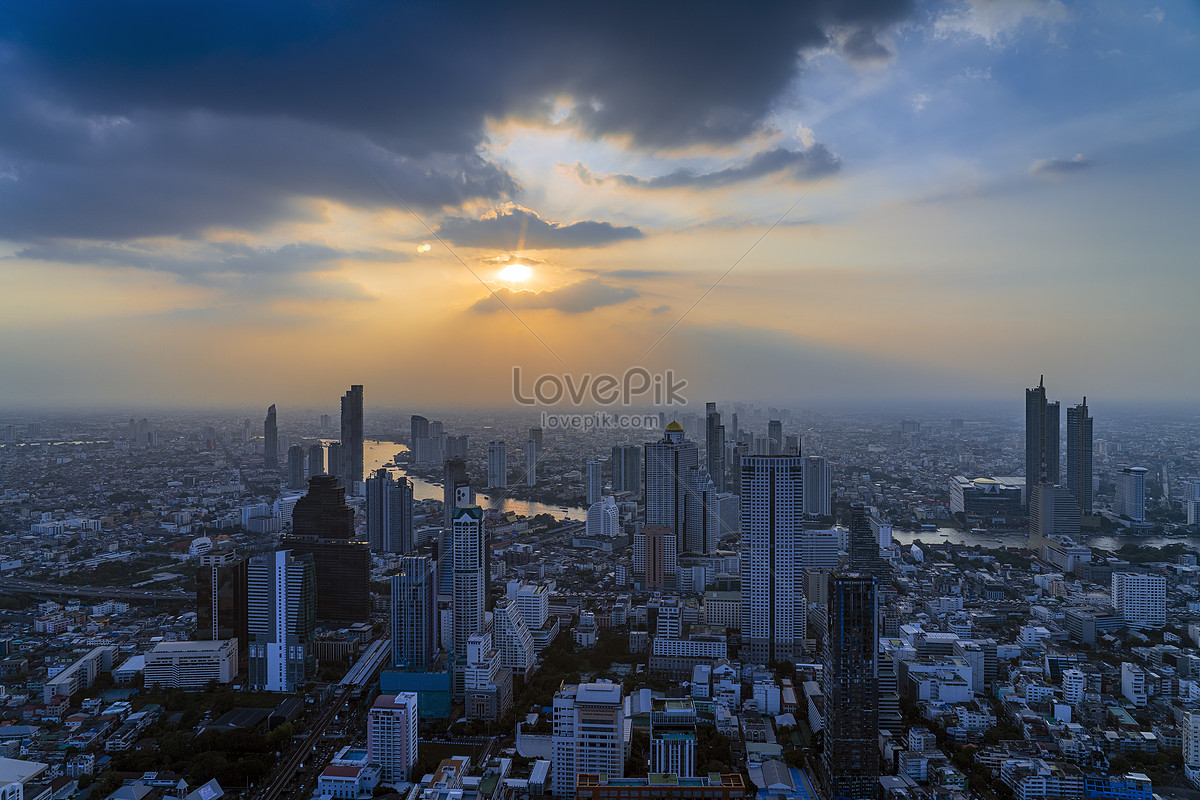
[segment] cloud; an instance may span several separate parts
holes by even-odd
[[[592,184],[611,182],[625,187],[639,189],[711,189],[724,187],[782,173],[795,180],[812,180],[836,173],[840,168],[840,159],[819,142],[803,150],[775,149],[758,153],[743,163],[712,172],[699,173],[686,169],[680,169],[665,175],[647,178],[625,174],[595,175],[581,163],[576,165],[576,172],[582,182]]]
[[[717,4],[690,7],[685,15],[674,5],[621,2],[563,7],[559,3],[473,4],[468,14],[454,4],[294,3],[270,0],[250,5],[229,0],[193,5],[137,0],[0,5],[0,217],[0,236],[26,241],[55,237],[117,240],[166,235],[197,236],[213,226],[256,230],[280,221],[311,218],[310,198],[330,198],[359,207],[413,205],[429,211],[479,200],[502,202],[517,197],[521,188],[503,168],[481,156],[488,120],[517,118],[548,126],[567,126],[586,138],[608,137],[645,150],[670,151],[695,145],[731,145],[762,132],[776,101],[795,86],[804,50],[825,47],[831,30],[879,31],[909,15],[913,0],[754,3],[733,12]],[[870,56],[871,45],[866,33],[853,35],[855,52]]]
[[[913,97],[911,102],[913,110],[916,112],[920,112],[924,110],[932,99],[930,95],[924,92],[917,92]]]
[[[1078,153],[1070,159],[1056,158],[1051,158],[1035,160],[1029,169],[1029,174],[1036,176],[1051,177],[1071,174],[1085,170],[1093,166],[1093,162],[1087,158],[1082,153]]]
[[[671,272],[660,270],[634,269],[600,270],[599,269],[587,269],[582,271],[588,272],[605,277],[623,280],[630,280],[653,279],[670,276]]]
[[[555,289],[540,291],[516,291],[506,288],[501,288],[474,304],[471,309],[478,312],[489,313],[502,310],[506,304],[512,310],[555,310],[571,314],[588,312],[599,308],[618,304],[639,297],[637,290],[631,287],[618,287],[609,285],[597,279],[587,279]]]
[[[317,244],[295,243],[276,248],[247,246],[239,243],[194,243],[176,242],[169,245],[140,242],[118,244],[53,241],[19,249],[9,258],[110,268],[129,268],[173,274],[189,284],[223,289],[246,300],[251,296],[261,299],[283,295],[316,298],[362,299],[369,296],[357,285],[334,276],[320,274],[337,272],[341,258],[395,263],[409,260],[406,255],[389,251],[344,251]]]
[[[890,61],[894,54],[889,48],[879,41],[879,31],[869,26],[864,26],[858,28],[845,37],[841,44],[841,52],[850,62],[868,65],[880,65]]]
[[[1051,26],[1066,21],[1069,17],[1069,9],[1059,0],[961,0],[934,20],[933,35],[939,38],[976,38],[984,40],[990,47],[1000,49],[1011,40],[1020,29],[1027,26],[1042,27]]]
[[[488,247],[512,250],[599,247],[623,241],[643,238],[642,230],[631,226],[619,227],[603,221],[583,220],[565,224],[546,221],[531,210],[510,204],[499,208],[478,219],[451,216],[443,220],[437,231],[440,236],[456,245],[471,247]]]

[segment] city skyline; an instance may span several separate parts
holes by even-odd
[[[379,11],[384,20],[313,6],[281,26],[219,5],[211,12],[229,25],[191,26],[184,14],[130,3],[107,13],[12,7],[0,16],[5,71],[0,166],[0,289],[19,299],[2,321],[0,406],[225,404],[235,386],[248,404],[323,402],[335,384],[371,383],[373,396],[429,405],[509,403],[512,367],[572,374],[671,368],[688,380],[694,402],[752,384],[763,402],[826,403],[869,396],[911,400],[999,398],[1034,371],[1055,375],[1056,396],[1182,402],[1200,389],[1191,301],[1200,289],[1189,264],[1198,234],[1185,220],[1197,168],[1198,12],[1188,3],[969,2],[863,3],[832,13],[804,4],[687,17],[641,10],[633,26],[617,6],[554,22],[528,8],[464,22],[450,10]],[[472,371],[432,358],[416,384],[360,343],[403,338],[406,353],[470,347]],[[496,31],[529,45],[480,62]],[[390,47],[387,30],[426,29],[421,46]],[[326,359],[331,385],[314,385],[305,363]],[[430,83],[388,80],[411,69],[440,76]],[[187,41],[167,60],[154,43]],[[301,94],[278,75],[296,75],[311,87]]]

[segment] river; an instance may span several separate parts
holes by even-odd
[[[569,507],[563,512],[562,507],[505,497],[493,498],[487,494],[476,493],[476,501],[482,506],[515,513],[529,518],[539,514],[549,514],[558,519],[586,520],[586,508]],[[409,451],[407,445],[388,441],[366,440],[364,444],[364,475],[368,475],[392,461],[397,453]],[[416,500],[443,499],[443,487],[416,475],[410,475],[404,467],[392,467],[388,469],[393,475],[406,477],[413,483],[413,495]]]

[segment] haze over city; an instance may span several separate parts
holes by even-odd
[[[319,404],[342,384],[366,382],[379,403],[509,404],[512,368],[575,374],[671,368],[688,379],[694,396],[814,403],[860,398],[999,398],[1047,371],[1066,395],[1139,402],[1188,401],[1200,390],[1194,190],[1200,158],[1200,21],[1192,2],[878,2],[668,8],[609,4],[564,13],[555,5],[370,7],[215,4],[193,9],[144,3],[10,4],[0,12],[0,291],[8,301],[0,325],[0,406],[265,404],[285,392],[292,404]]]

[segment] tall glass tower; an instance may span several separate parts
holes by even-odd
[[[1067,487],[1074,497],[1084,515],[1091,515],[1093,511],[1092,477],[1093,473],[1093,421],[1088,412],[1085,396],[1082,403],[1067,410]]]

